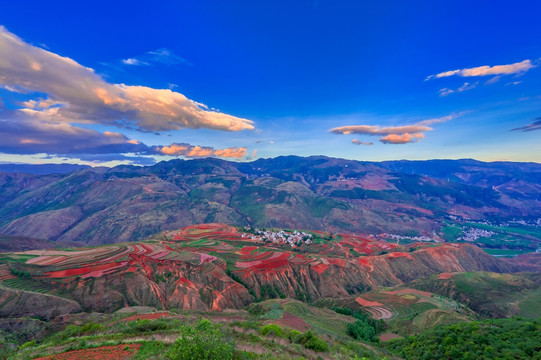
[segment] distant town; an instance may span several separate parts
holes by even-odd
[[[290,232],[282,230],[277,232],[268,230],[263,230],[255,228],[248,227],[244,227],[245,232],[240,236],[243,238],[247,238],[256,241],[261,241],[276,244],[287,244],[293,248],[299,246],[303,244],[311,244],[313,239],[313,235],[305,232],[294,231]]]

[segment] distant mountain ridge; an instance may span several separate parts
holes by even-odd
[[[69,164],[0,164],[0,172],[9,173],[15,173],[34,174],[38,175],[57,174],[64,174],[69,173],[91,167],[87,165]]]
[[[212,158],[188,160],[173,160],[146,167],[122,166],[111,168],[85,168],[68,173],[30,174],[0,172],[0,233],[73,243],[96,244],[139,240],[156,232],[200,223],[219,222],[237,225],[307,229],[363,234],[394,233],[401,234],[410,233],[438,237],[443,219],[451,215],[480,220],[519,217],[541,218],[541,164],[504,162],[488,163],[472,160],[443,160],[367,162],[315,156],[309,157],[284,156],[245,163],[233,162]]]

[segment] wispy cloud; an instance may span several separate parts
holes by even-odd
[[[352,142],[352,144],[359,145],[363,145],[368,146],[373,145],[373,142],[364,142],[357,139],[353,139]]]
[[[149,66],[159,64],[171,66],[179,65],[194,66],[189,61],[182,57],[177,55],[172,51],[166,48],[162,48],[150,51],[149,51],[141,55],[121,60],[124,65],[141,66]]]
[[[525,126],[520,127],[512,129],[511,131],[520,131],[527,132],[537,130],[541,130],[541,117],[537,117],[532,123]]]
[[[516,74],[521,75],[525,73],[536,66],[528,59],[523,61],[511,64],[504,65],[486,66],[488,65],[471,68],[467,68],[447,71],[428,76],[425,80],[429,80],[433,78],[441,78],[453,76],[470,77],[505,75]]]
[[[418,140],[424,137],[423,132],[434,130],[430,125],[445,122],[453,119],[463,114],[464,113],[458,113],[439,118],[424,120],[411,125],[385,127],[381,127],[377,125],[354,125],[338,127],[328,130],[333,133],[345,135],[352,134],[358,134],[376,136],[380,137],[380,142],[387,144],[402,144],[420,141]],[[353,143],[355,144],[360,141],[354,138]]]
[[[464,84],[456,89],[443,88],[439,90],[439,94],[442,98],[443,97],[447,96],[453,93],[458,93],[470,90],[475,88],[479,83],[480,82],[476,82],[472,84],[468,83],[470,82],[465,82]]]

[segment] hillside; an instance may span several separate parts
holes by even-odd
[[[427,162],[363,162],[322,157],[303,158],[290,156],[239,163],[215,159],[173,160],[146,167],[122,166],[111,168],[87,168],[66,174],[20,174],[0,173],[0,233],[52,240],[66,244],[76,243],[92,245],[140,240],[156,232],[175,229],[198,223],[220,222],[243,226],[298,228],[355,234],[392,234],[427,237],[439,241],[447,235],[441,229],[460,221],[479,221],[517,218],[534,219],[541,217],[541,165],[524,163],[486,163],[470,160]],[[541,240],[541,235],[536,233],[524,240],[526,249],[535,250]]]
[[[528,318],[536,318],[541,317],[541,307],[539,307],[539,300],[541,296],[541,278],[540,273],[512,274],[501,274],[482,272],[474,273],[456,273],[442,274],[414,281],[408,285],[414,288],[432,292],[459,301],[486,318],[520,316]]]
[[[144,242],[74,249],[37,250],[0,255],[0,316],[35,316],[50,319],[63,313],[86,311],[112,312],[126,306],[146,306],[200,310],[222,310],[228,308],[241,308],[257,300],[288,297],[310,302],[320,298],[347,296],[383,286],[399,285],[423,277],[443,272],[486,271],[504,272],[514,270],[511,265],[494,258],[473,245],[439,244],[419,244],[405,248],[393,244],[340,234],[317,232],[302,233],[278,231],[259,235],[222,224],[208,224],[188,227],[178,231],[161,233]]]
[[[192,354],[213,350],[202,358],[255,359],[288,358],[310,359],[393,358],[410,334],[423,334],[447,325],[467,323],[482,316],[511,316],[512,312],[486,311],[517,305],[521,315],[534,318],[540,315],[535,306],[540,296],[538,274],[500,274],[517,268],[469,244],[434,244],[420,243],[403,246],[356,236],[315,231],[245,228],[219,224],[202,224],[156,234],[140,242],[111,244],[94,247],[23,251],[0,254],[0,358],[49,360],[89,358],[126,359],[178,359],[183,350]],[[505,324],[527,327],[522,321]],[[385,343],[391,339],[401,339],[405,335],[405,341]],[[439,286],[439,280],[453,283]]]

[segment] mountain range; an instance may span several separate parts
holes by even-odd
[[[541,217],[541,164],[504,162],[487,163],[468,159],[452,160],[364,162],[318,156],[306,157],[287,156],[248,162],[233,162],[212,158],[161,162],[152,166],[83,167],[67,173],[65,168],[39,167],[40,171],[27,166],[19,172],[0,172],[0,234],[52,240],[60,244],[80,244],[93,245],[140,240],[159,231],[176,229],[199,223],[227,223],[231,225],[306,229],[355,234],[375,234],[386,233],[427,236],[437,240],[442,236],[441,228],[449,217],[476,221]]]

